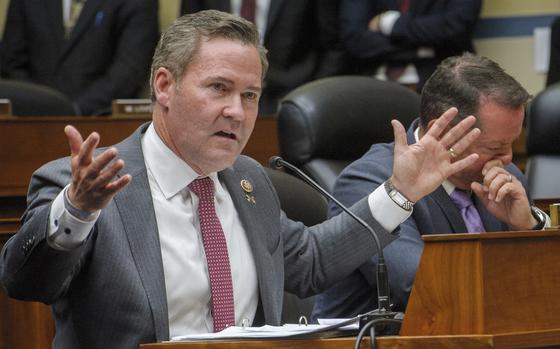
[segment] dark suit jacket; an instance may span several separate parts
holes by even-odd
[[[557,17],[551,25],[550,48],[549,65],[549,69],[547,73],[546,86],[548,86],[557,82],[560,81],[560,17]]]
[[[266,31],[264,35],[264,45],[268,50],[269,70],[265,80],[265,87],[260,105],[260,114],[270,114],[276,111],[278,100],[293,89],[306,82],[324,77],[342,73],[346,70],[344,51],[338,37],[337,20],[338,0],[300,0],[296,1],[280,0],[271,0],[268,17]],[[183,0],[182,13],[191,13],[206,9],[215,9],[231,13],[230,0]]]
[[[19,0],[10,2],[3,41],[2,77],[25,80],[53,87],[69,97],[84,116],[110,110],[111,101],[116,98],[135,98],[147,81],[151,59],[158,37],[158,0],[87,0],[73,31],[67,41],[64,37],[62,6],[62,0]]]
[[[103,210],[90,235],[84,244],[68,252],[57,251],[49,247],[46,236],[49,213],[52,201],[70,179],[70,166],[68,158],[54,161],[37,170],[31,180],[26,213],[20,231],[7,242],[0,256],[0,280],[10,296],[25,300],[38,300],[52,305],[56,328],[54,348],[104,348],[137,349],[139,344],[169,339],[168,313],[162,257],[155,214],[140,142],[147,125],[143,125],[130,137],[116,146],[126,165],[122,172],[133,176],[132,182],[117,194],[109,205]],[[284,289],[303,297],[322,291],[371,258],[376,245],[371,235],[345,213],[321,224],[308,228],[301,223],[289,220],[281,210],[278,198],[269,179],[261,166],[252,159],[241,156],[236,163],[218,174],[230,193],[247,234],[257,269],[259,296],[259,306],[255,317],[257,324],[280,325]],[[383,247],[396,237],[385,232],[373,218],[366,199],[351,208],[379,232]],[[252,183],[255,202],[248,202],[239,183],[245,178]]]
[[[400,237],[384,249],[384,256],[388,267],[391,298],[395,310],[404,312],[423,248],[421,234],[462,233],[467,231],[459,210],[441,185],[431,194],[415,203],[412,216],[400,225]],[[375,274],[377,261],[373,259],[362,265],[359,269],[317,298],[313,314],[313,318],[344,317],[354,316],[377,308],[377,294]],[[350,165],[342,172],[335,185],[334,196],[345,205],[351,205],[363,197],[391,176],[393,163],[393,143],[389,144],[376,144],[361,158]],[[508,231],[509,227],[491,215],[475,197],[475,204],[481,216],[486,231]],[[516,165],[510,164],[506,168],[526,186],[526,180]],[[407,134],[409,145],[415,142],[413,133],[418,124],[418,118],[410,127]],[[335,214],[340,210],[332,204],[329,214]]]
[[[339,24],[342,40],[354,61],[357,72],[365,74],[373,74],[377,67],[386,62],[397,63],[415,63],[420,79],[420,86],[428,78],[442,59],[449,56],[459,55],[465,51],[474,51],[472,43],[472,34],[480,12],[481,0],[412,0],[408,11],[396,21],[390,38],[379,32],[374,32],[368,29],[368,24],[371,19],[382,12],[399,9],[397,0],[341,0]],[[417,55],[417,49],[422,46],[427,46],[435,48],[435,57],[430,59],[420,59]]]

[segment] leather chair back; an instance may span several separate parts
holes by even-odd
[[[77,114],[70,100],[60,92],[47,86],[31,83],[23,81],[0,79],[0,98],[10,100],[12,105],[12,114],[16,116],[72,116]]]
[[[372,144],[393,141],[393,133],[390,120],[396,118],[408,127],[412,120],[418,116],[420,105],[420,95],[396,83],[377,80],[373,78],[361,76],[338,76],[317,80],[301,86],[290,93],[281,101],[278,116],[278,131],[280,154],[288,161],[299,167],[314,179],[327,190],[332,192],[336,177],[348,164],[362,156]]]
[[[560,198],[560,184],[556,176],[560,171],[560,82],[550,86],[535,96],[528,109],[527,130],[527,154],[528,158],[526,170],[526,174],[528,178],[528,189],[530,194],[533,199],[556,199]]]

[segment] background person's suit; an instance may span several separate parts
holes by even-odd
[[[386,63],[399,64],[413,63],[417,69],[420,80],[419,87],[432,74],[438,64],[446,57],[458,55],[466,51],[474,52],[472,37],[475,25],[479,16],[482,0],[410,0],[409,10],[396,21],[390,36],[386,36],[379,32],[374,32],[368,29],[368,22],[377,15],[389,10],[399,11],[399,0],[341,0],[339,23],[342,40],[352,59],[352,65],[357,73],[372,75],[379,66]],[[418,48],[422,46],[432,47],[436,53],[433,58],[422,58],[418,56]]]
[[[463,233],[468,231],[457,206],[453,203],[443,187],[439,186],[434,192],[415,203],[412,216],[400,225],[400,237],[384,249],[384,254],[389,273],[391,301],[396,311],[404,311],[408,300],[423,247],[422,235],[444,233]],[[347,317],[363,313],[377,308],[377,294],[375,274],[377,258],[373,258],[355,271],[347,278],[317,297],[313,314],[313,318]],[[337,180],[333,195],[345,205],[352,205],[380,185],[392,174],[393,158],[393,143],[374,144],[364,156],[347,167]],[[491,215],[479,200],[473,196],[475,205],[480,214],[486,231],[508,231],[509,227]],[[526,180],[520,170],[512,163],[505,168],[526,186]],[[415,143],[414,131],[418,125],[417,118],[407,131],[407,140],[409,144]],[[330,205],[330,215],[335,214],[340,210],[334,205]]]
[[[339,0],[300,0],[296,1],[280,0],[270,0],[270,4],[263,44],[268,50],[269,69],[265,78],[263,94],[261,98],[259,113],[264,114],[270,114],[276,111],[278,101],[287,93],[306,82],[320,78],[339,74],[344,72],[346,68],[344,51],[338,37],[337,14]],[[230,0],[183,0],[182,13],[192,13],[207,9],[214,9],[231,13]]]
[[[106,113],[110,111],[111,101],[116,98],[135,98],[145,85],[148,77],[151,58],[159,35],[158,20],[158,0],[86,0],[76,25],[68,38],[64,39],[62,0],[12,0],[8,11],[3,40],[3,55],[1,65],[2,77],[28,81],[53,87],[68,96],[78,108],[77,112],[84,115]]]
[[[130,137],[116,146],[126,165],[122,172],[132,175],[132,182],[115,196],[112,202],[102,212],[89,237],[83,245],[69,252],[62,252],[49,248],[46,238],[47,225],[51,202],[69,181],[70,171],[68,158],[52,162],[42,167],[32,177],[28,199],[28,209],[24,216],[22,229],[6,243],[1,255],[0,264],[1,281],[10,296],[25,300],[38,300],[52,305],[56,326],[55,348],[105,348],[134,349],[141,343],[166,340],[169,336],[168,314],[163,265],[156,221],[146,170],[140,143],[142,134],[147,129],[145,124]],[[307,229],[300,223],[289,220],[282,211],[273,187],[260,164],[242,155],[234,165],[218,174],[230,193],[248,237],[257,269],[260,300],[254,323],[279,325],[281,313],[284,289],[302,297],[319,292],[356,268],[375,252],[375,244],[371,234],[344,214],[324,224]],[[367,199],[354,207],[354,211],[369,222],[380,235],[383,247],[394,237],[386,232],[372,219]],[[253,187],[254,203],[247,200],[240,183],[243,179],[249,180]]]

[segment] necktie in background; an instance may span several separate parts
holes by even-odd
[[[256,0],[242,0],[241,8],[240,13],[241,17],[242,17],[254,23],[255,23],[256,2]]]
[[[190,190],[198,196],[199,200],[198,213],[210,280],[212,308],[212,313],[214,325],[214,332],[218,332],[229,326],[235,325],[235,317],[232,280],[229,258],[225,236],[220,222],[216,214],[214,203],[214,185],[210,178],[206,177],[197,179],[189,185]]]
[[[70,6],[70,10],[68,18],[65,22],[64,25],[65,36],[67,39],[70,35],[77,22],[80,15],[82,9],[86,0],[71,0]]]
[[[462,216],[466,226],[469,233],[476,232],[484,232],[485,230],[480,216],[473,202],[470,194],[463,190],[455,189],[450,196],[451,200],[457,205],[460,210]]]

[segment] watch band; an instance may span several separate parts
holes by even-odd
[[[544,217],[544,213],[541,210],[534,206],[530,206],[533,217],[537,220],[537,224],[531,229],[534,230],[541,230],[545,227],[546,221],[546,217]]]
[[[411,211],[413,207],[414,203],[410,201],[402,194],[395,189],[392,183],[391,178],[390,178],[385,181],[384,186],[385,189],[388,195],[392,200],[396,204],[403,209],[407,211]]]

